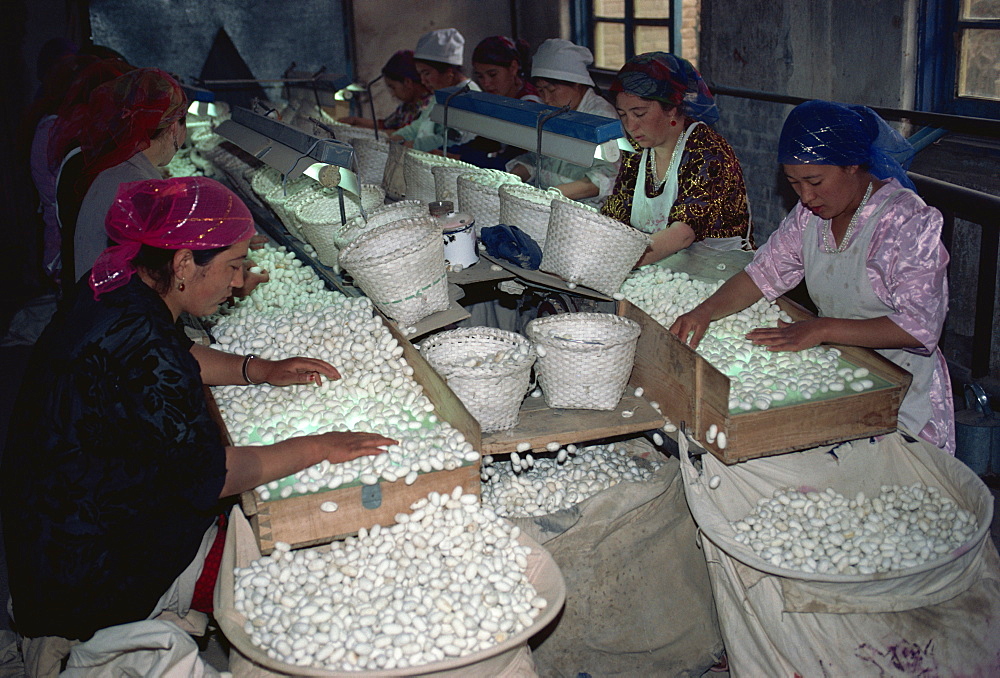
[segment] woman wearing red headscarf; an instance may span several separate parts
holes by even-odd
[[[147,179],[162,179],[160,167],[167,165],[186,138],[185,118],[189,101],[180,86],[167,72],[153,68],[137,69],[99,87],[91,94],[88,106],[89,123],[81,130],[80,140],[84,163],[84,180],[88,185],[76,222],[73,243],[73,283],[89,270],[108,244],[104,227],[105,219],[120,184]],[[70,262],[64,262],[65,271]]]
[[[2,509],[14,615],[18,629],[29,638],[86,639],[102,628],[153,618],[169,607],[182,616],[192,600],[166,593],[191,589],[172,586],[182,576],[197,578],[223,499],[327,460],[337,463],[380,451],[395,441],[373,434],[344,432],[299,437],[260,447],[224,447],[203,395],[203,385],[262,383],[283,386],[340,378],[336,368],[321,360],[300,357],[277,361],[225,353],[189,342],[175,322],[183,311],[199,316],[212,313],[241,281],[254,219],[232,191],[204,176],[123,184],[107,217],[107,233],[116,244],[101,255],[71,310],[60,313],[41,336],[16,405],[2,467]]]

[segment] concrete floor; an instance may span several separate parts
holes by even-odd
[[[20,383],[23,378],[30,347],[22,346],[0,347],[0,375],[4,376],[0,382],[0,460],[5,441],[11,409]],[[202,657],[218,670],[228,669],[228,646],[223,635],[213,628],[205,638],[199,640]],[[993,475],[985,478],[994,498],[994,512],[991,530],[994,544],[1000,544],[1000,476]],[[3,542],[0,538],[0,601],[5,602],[8,596],[6,561]],[[0,298],[0,327],[5,331],[13,308],[17,308],[16,300]],[[10,621],[7,615],[5,604],[0,604],[0,640],[4,631],[10,629]],[[15,666],[4,665],[0,661],[0,677],[17,676],[18,672]],[[722,677],[729,674],[712,672],[705,676]],[[2,524],[0,524],[0,536],[2,536]]]

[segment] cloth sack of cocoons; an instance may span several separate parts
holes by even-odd
[[[494,257],[501,258],[526,270],[537,270],[541,262],[542,252],[537,243],[529,236],[516,226],[500,224],[495,226],[486,227],[481,230],[480,238],[486,247],[487,253]]]
[[[572,678],[583,672],[593,675],[700,676],[714,664],[723,648],[704,556],[697,545],[696,528],[685,502],[677,458],[665,458],[662,465],[645,483],[623,482],[608,488],[569,508],[543,517],[510,519],[549,551],[563,573],[567,589],[566,606],[553,631],[532,650],[539,675]],[[632,454],[660,455],[642,440],[615,445],[630,448]]]
[[[700,530],[732,674],[757,676],[798,675],[891,676],[942,675],[1000,675],[1000,558],[989,534],[994,500],[985,485],[964,464],[925,441],[908,442],[898,432],[875,441],[866,439],[726,466],[709,454],[702,455],[702,474],[688,461],[686,440],[681,441],[682,472],[689,505]],[[737,541],[733,522],[742,520],[763,499],[792,486],[801,492],[823,492],[827,487],[847,498],[863,491],[866,497],[879,497],[882,486],[915,486],[937,489],[976,517],[979,527],[965,544],[917,566],[868,574],[814,574],[777,567]],[[719,476],[718,489],[710,490],[709,479]],[[892,533],[887,529],[877,532],[877,537]]]

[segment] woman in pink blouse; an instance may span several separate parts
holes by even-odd
[[[676,320],[670,331],[695,347],[711,321],[744,309],[763,296],[772,301],[805,280],[810,295],[820,312],[819,318],[751,331],[747,338],[774,351],[799,351],[825,342],[870,347],[914,375],[900,409],[898,424],[952,454],[955,450],[954,415],[948,369],[938,343],[948,307],[947,266],[949,257],[939,238],[943,219],[939,211],[926,205],[916,193],[902,166],[912,158],[913,148],[869,108],[815,100],[796,107],[785,122],[779,143],[779,160],[800,201],[743,272],[733,277],[705,302]]]

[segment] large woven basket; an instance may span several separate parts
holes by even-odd
[[[373,129],[353,126],[340,123],[326,123],[333,131],[334,137],[339,141],[350,143],[357,139],[369,138],[374,139],[375,134]]]
[[[476,234],[478,238],[482,228],[491,227],[500,223],[500,199],[498,191],[499,187],[505,184],[521,183],[520,177],[498,170],[482,170],[473,174],[459,176],[457,182],[458,186],[459,210],[474,217],[476,225]]]
[[[442,156],[412,149],[407,150],[403,160],[403,173],[406,186],[406,198],[411,199],[418,199],[428,203],[437,200],[434,176],[432,172],[433,167],[442,165],[447,166],[453,166],[465,163]]]
[[[436,371],[445,378],[448,384],[479,424],[483,432],[506,430],[517,424],[521,404],[530,385],[530,370],[535,361],[535,353],[527,339],[516,333],[489,327],[473,327],[442,332],[423,341],[420,346],[422,354]],[[506,353],[504,361],[498,362],[495,358]],[[470,365],[473,360],[478,364]]]
[[[337,229],[333,236],[336,247],[342,249],[355,240],[362,234],[381,226],[400,220],[429,216],[427,203],[417,200],[404,200],[379,207],[368,213],[367,221],[360,215],[354,217],[348,221],[346,225]]]
[[[304,239],[298,228],[294,215],[286,209],[286,204],[300,192],[305,190],[312,191],[320,188],[316,182],[308,177],[302,176],[283,185],[280,182],[264,196],[265,201],[272,209],[292,236],[300,240]]]
[[[294,212],[298,227],[304,239],[314,248],[321,263],[334,268],[338,267],[339,248],[336,243],[336,234],[342,227],[339,200],[336,189],[327,189],[311,198],[297,203]],[[348,222],[359,217],[362,208],[368,213],[376,209],[384,199],[384,191],[380,186],[369,184],[361,184],[361,199],[345,190],[344,201],[345,214]]]
[[[612,218],[602,215],[588,207],[564,200],[553,200],[540,270],[555,274],[570,282],[584,285],[608,295],[614,294],[652,241],[649,236]]]
[[[271,191],[277,186],[281,184],[281,173],[277,170],[267,165],[263,165],[250,172],[248,177],[251,188],[255,194],[263,199]]]
[[[632,370],[636,345],[640,330],[638,323],[626,318],[611,314],[595,313],[568,313],[537,318],[528,323],[525,330],[528,337],[534,343],[538,357],[537,374],[546,402],[551,408],[614,410],[619,403]]]
[[[458,207],[458,194],[457,181],[459,176],[466,174],[482,171],[481,168],[463,162],[459,164],[438,165],[431,167],[435,188],[436,201],[449,201]]]
[[[562,198],[562,194],[555,188],[543,190],[524,183],[518,184],[512,183],[501,186],[498,190],[500,201],[500,223],[517,227],[532,238],[544,252],[553,198]]]
[[[389,141],[382,135],[379,139],[363,137],[354,138],[351,142],[356,152],[359,174],[361,181],[372,184],[383,185],[385,167],[388,157],[388,151]]]
[[[340,266],[353,276],[355,282],[381,311],[400,323],[413,324],[433,313],[449,309],[449,303],[443,243],[439,222],[429,216],[393,222],[364,233],[340,252]]]

